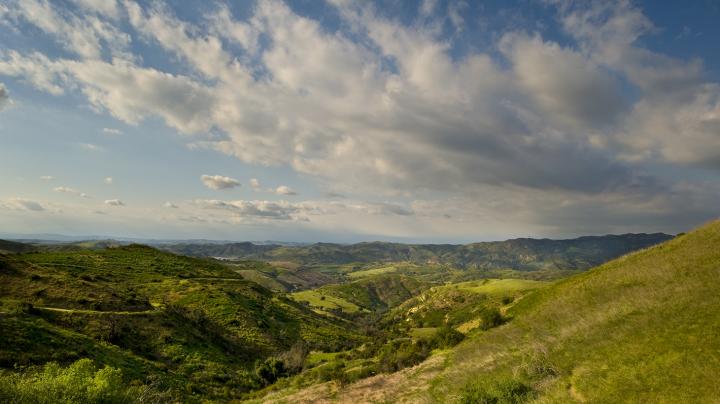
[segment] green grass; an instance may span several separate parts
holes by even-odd
[[[488,379],[506,380],[519,372],[521,381],[531,384],[543,402],[568,402],[580,399],[595,403],[636,402],[711,402],[720,396],[720,390],[714,376],[720,369],[720,296],[717,292],[720,282],[720,223],[716,222],[666,243],[613,261],[584,274],[570,278],[521,300],[511,311],[515,319],[509,325],[485,334],[457,349],[447,370],[435,383],[434,396],[439,397],[456,392],[465,384]],[[551,373],[537,374],[537,368],[554,369]]]
[[[415,328],[410,329],[409,333],[413,338],[420,339],[427,339],[432,338],[436,333],[439,327],[421,327]]]

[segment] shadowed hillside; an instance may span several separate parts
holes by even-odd
[[[5,240],[0,240],[0,254],[3,253],[7,254],[14,253],[19,253],[30,252],[36,249],[31,245],[23,243]]]

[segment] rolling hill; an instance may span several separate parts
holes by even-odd
[[[331,382],[302,389],[287,389],[265,397],[263,401],[298,402],[338,401],[343,402],[413,402],[514,403],[532,402],[553,403],[607,403],[630,402],[675,403],[681,402],[714,403],[720,395],[716,377],[720,370],[720,252],[720,222],[714,222],[662,244],[624,256],[593,269],[531,293],[520,299],[507,310],[508,323],[487,331],[476,331],[452,350],[438,352],[420,365],[394,373],[374,376],[342,388]]]

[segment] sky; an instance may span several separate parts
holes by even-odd
[[[142,238],[353,242],[367,240],[457,243],[524,237],[568,238],[583,235],[637,232],[681,232],[720,216],[720,4],[712,0],[682,2],[611,0],[420,1],[280,0],[254,1],[0,0],[0,233],[90,235]]]

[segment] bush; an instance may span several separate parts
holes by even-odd
[[[41,367],[32,369],[22,373],[6,373],[0,374],[0,402],[4,402],[21,404],[26,403],[40,404],[51,403],[117,403],[140,402],[170,400],[164,395],[151,387],[143,385],[130,387],[124,382],[121,370],[107,366],[98,370],[91,359],[80,359],[67,367],[63,367],[53,362],[48,363]]]
[[[393,341],[393,342],[384,346],[380,352],[378,362],[379,370],[383,372],[391,373],[407,367],[413,366],[421,362],[430,355],[431,347],[429,343],[424,340],[420,340],[413,342],[409,340]]]
[[[501,381],[493,384],[477,383],[472,383],[464,387],[459,403],[466,404],[519,404],[524,403],[530,400],[534,397],[534,392],[531,387],[517,380],[512,379]]]
[[[482,311],[480,316],[481,322],[480,328],[483,330],[487,330],[501,325],[505,322],[502,315],[497,307],[490,307],[492,308],[487,308]]]
[[[275,383],[279,378],[288,376],[288,373],[285,364],[282,360],[274,357],[270,357],[263,362],[257,361],[255,367],[255,374],[261,379],[265,385],[269,385]]]
[[[303,368],[306,359],[310,351],[308,344],[304,340],[300,339],[287,351],[280,354],[279,358],[283,361],[288,373],[293,374],[299,373]]]
[[[463,334],[452,328],[448,326],[444,326],[439,329],[431,339],[430,343],[433,348],[449,348],[454,346],[461,342],[465,337]]]

